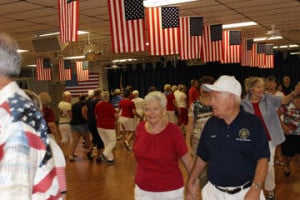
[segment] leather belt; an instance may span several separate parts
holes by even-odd
[[[252,184],[252,182],[251,181],[247,181],[246,183],[240,186],[234,188],[228,189],[225,187],[220,187],[215,185],[216,188],[221,191],[229,194],[234,194],[240,192],[240,191],[245,189],[251,186]]]

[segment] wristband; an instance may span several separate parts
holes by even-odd
[[[261,184],[257,182],[253,182],[252,184],[252,188],[253,187],[258,190],[261,190],[262,189],[262,185]]]

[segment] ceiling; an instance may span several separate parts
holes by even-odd
[[[270,29],[272,24],[276,24],[276,29],[280,30],[283,40],[272,41],[275,45],[292,44],[296,44],[300,45],[300,4],[299,0],[200,0],[179,5],[180,16],[203,16],[205,24],[224,24],[248,21],[255,21],[258,25],[242,29],[242,34],[248,37],[262,37]],[[20,49],[27,49],[30,51],[23,54],[23,66],[34,63],[35,57],[39,54],[34,51],[31,40],[38,34],[59,31],[57,4],[57,0],[1,0],[0,5],[0,16],[1,30],[8,33],[18,40]],[[111,51],[111,44],[109,22],[108,7],[107,0],[80,0],[80,9],[79,30],[90,31],[90,41],[98,46],[103,51],[103,55],[97,56],[97,62],[101,65],[110,63],[111,59],[120,58],[137,58],[140,60],[155,59],[148,56],[147,52],[131,54],[120,54],[114,55]],[[81,35],[78,42],[70,43],[62,52],[54,52],[45,53],[52,57],[56,57],[70,55],[82,55],[83,49],[88,40],[88,35]]]

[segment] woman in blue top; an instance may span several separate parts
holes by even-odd
[[[280,122],[279,118],[275,109],[283,104],[288,104],[300,91],[293,91],[288,95],[283,97],[277,96],[272,95],[265,92],[265,82],[263,78],[257,77],[250,77],[245,80],[245,89],[247,93],[246,97],[242,101],[242,105],[245,111],[249,112],[258,116],[261,120],[263,124],[269,140],[270,154],[270,158],[268,174],[265,181],[265,189],[267,192],[266,200],[275,200],[274,188],[275,190],[275,181],[274,166],[273,164],[276,145],[280,144],[284,142],[285,138]]]

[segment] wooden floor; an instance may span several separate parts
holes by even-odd
[[[91,163],[86,159],[84,150],[79,146],[77,150],[78,156],[75,162],[71,162],[67,161],[66,173],[68,190],[67,197],[68,200],[89,200],[93,199],[106,200],[134,200],[133,191],[134,185],[133,178],[135,171],[135,162],[133,153],[127,151],[122,141],[118,141],[115,151],[116,163],[115,165],[110,165],[106,163]],[[290,177],[285,177],[282,166],[276,166],[276,179],[277,187],[276,192],[277,196],[277,200],[300,200],[300,161],[293,160],[291,165],[292,169],[292,173]]]

